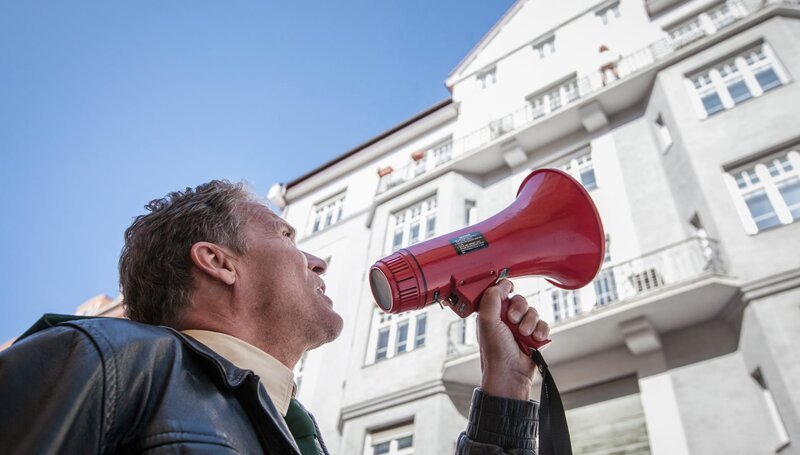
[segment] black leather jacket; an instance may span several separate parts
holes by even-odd
[[[10,348],[0,354],[0,452],[13,454],[88,453],[258,453],[300,454],[283,419],[252,371],[238,368],[201,343],[172,329],[142,324],[123,319],[95,318],[77,319],[49,314],[25,334]],[[468,430],[459,436],[458,453],[504,453],[502,446],[511,453],[532,454],[536,412],[535,403],[494,398],[476,391]]]
[[[195,340],[171,329],[136,323],[127,320],[98,318],[70,321],[26,337],[0,355],[0,404],[0,451],[7,453],[165,453],[186,452],[209,453],[268,453],[291,454],[299,451],[285,423],[253,372],[240,369]]]

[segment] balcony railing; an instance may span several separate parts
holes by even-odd
[[[716,241],[708,238],[695,237],[657,250],[631,260],[603,268],[592,283],[578,290],[568,291],[553,287],[548,287],[527,296],[528,303],[537,308],[553,308],[553,327],[568,321],[624,304],[647,295],[653,295],[667,289],[673,289],[687,282],[709,275],[720,275],[724,272]],[[474,332],[474,321],[468,319],[455,321],[448,328],[448,358],[457,357],[473,351],[477,348]]]
[[[423,159],[396,169],[381,178],[376,193],[380,194],[394,187],[411,180],[472,152],[499,138],[510,134],[559,111],[604,89],[607,85],[611,85],[666,58],[681,48],[727,28],[744,18],[760,10],[773,5],[800,6],[800,0],[769,0],[765,1],[745,0],[728,1],[728,2],[712,11],[705,11],[667,32],[667,36],[621,58],[616,64],[616,76],[609,71],[603,76],[598,70],[569,82],[577,87],[577,92],[570,90],[559,91],[558,99],[543,105],[530,103],[540,98],[532,99],[523,106],[490,122],[477,130],[448,142],[446,154],[433,156],[435,148],[426,151]]]

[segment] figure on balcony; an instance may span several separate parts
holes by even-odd
[[[619,76],[617,64],[620,59],[619,54],[610,50],[608,46],[602,44],[599,49],[599,69],[601,74],[601,78],[603,86],[606,86],[608,82],[608,77],[607,75],[609,71],[613,74],[614,80],[618,80]]]

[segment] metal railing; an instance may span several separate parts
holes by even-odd
[[[737,0],[727,2],[728,9],[724,20],[716,20],[712,26],[697,28],[685,34],[672,34],[668,31],[667,36],[621,58],[616,64],[616,74],[606,71],[605,76],[598,70],[574,80],[578,88],[577,93],[562,93],[556,103],[551,103],[542,111],[540,107],[534,108],[528,103],[472,132],[448,142],[448,154],[434,157],[435,148],[425,151],[422,159],[396,169],[380,178],[376,194],[380,194],[392,188],[422,175],[478,149],[491,142],[550,116],[581,100],[586,98],[623,79],[664,59],[681,48],[727,28],[744,18],[764,8],[777,5],[792,6],[800,6],[800,0]],[[708,12],[703,11],[691,20],[695,20]]]
[[[541,310],[543,315],[549,313],[543,308],[553,308],[553,327],[567,321],[600,311],[612,306],[621,305],[647,295],[652,295],[707,275],[721,275],[724,271],[716,240],[702,237],[693,237],[675,244],[667,246],[631,260],[604,267],[592,283],[578,290],[568,291],[550,286],[527,296],[528,303]],[[477,345],[474,334],[474,322],[467,319],[452,322],[448,328],[448,359],[476,351]]]

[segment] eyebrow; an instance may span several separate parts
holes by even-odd
[[[281,219],[280,224],[281,226],[286,228],[290,231],[292,239],[296,238],[296,234],[297,232],[295,228],[294,228],[288,223],[282,220]]]

